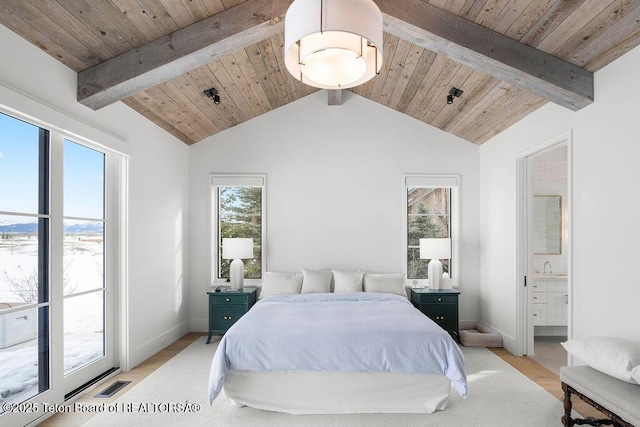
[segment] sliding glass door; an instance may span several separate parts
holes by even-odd
[[[114,262],[114,247],[117,237],[114,219],[117,215],[117,162],[113,154],[102,151],[86,143],[78,143],[56,130],[48,130],[0,112],[0,424],[21,424],[31,421],[23,409],[31,408],[31,420],[42,414],[35,402],[62,404],[66,395],[115,366],[114,335],[114,293],[117,280]]]

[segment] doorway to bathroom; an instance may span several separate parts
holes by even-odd
[[[570,133],[555,139],[520,157],[518,163],[520,181],[519,190],[519,242],[520,262],[519,269],[522,279],[522,289],[520,303],[521,338],[522,354],[526,355],[556,373],[567,363],[567,355],[560,343],[567,340],[570,335],[570,282],[571,261],[570,230]]]

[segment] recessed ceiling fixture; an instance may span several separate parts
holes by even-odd
[[[205,89],[204,93],[206,96],[212,98],[215,105],[216,103],[216,105],[220,104],[220,97],[216,88],[211,88],[206,90]]]
[[[453,87],[452,87],[447,98],[447,104],[452,104],[454,100],[455,97],[460,97],[463,93],[463,91],[457,88]]]
[[[359,85],[371,79],[380,71],[382,63],[383,24],[382,15],[377,5],[371,0],[295,0],[288,9],[285,18],[285,65],[294,78],[306,84],[323,89],[345,89]]]

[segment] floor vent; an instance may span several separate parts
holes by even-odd
[[[69,400],[77,396],[81,395],[84,391],[97,384],[111,376],[119,370],[119,368],[113,367],[106,371],[84,384],[73,390],[65,395],[65,401]]]
[[[117,381],[99,393],[94,396],[96,398],[108,398],[112,396],[131,382],[132,381]]]

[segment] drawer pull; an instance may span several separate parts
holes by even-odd
[[[223,319],[226,320],[232,320],[232,317],[230,316],[224,316]]]
[[[440,302],[442,301],[442,298],[438,298],[437,301]]]
[[[230,302],[230,298],[226,298],[226,302]]]
[[[436,320],[444,320],[444,316],[436,316]]]

